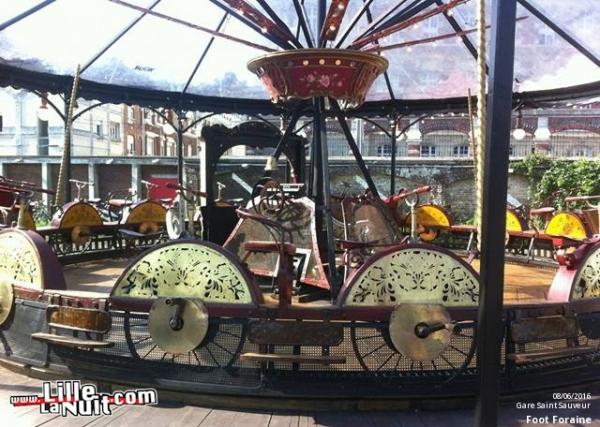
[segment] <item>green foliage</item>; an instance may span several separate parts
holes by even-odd
[[[543,156],[533,154],[513,165],[513,170],[517,173],[525,174],[529,180],[529,192],[532,207],[549,206],[554,206],[558,208],[564,208],[564,198],[569,195],[600,195],[600,160],[583,159],[575,161],[569,160],[553,160]]]

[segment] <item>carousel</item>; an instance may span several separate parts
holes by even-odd
[[[505,206],[511,109],[526,105],[540,107],[599,95],[600,85],[592,80],[567,88],[512,92],[514,32],[535,19],[552,28],[595,66],[588,78],[598,77],[599,59],[527,0],[494,3],[490,34],[486,34],[485,2],[445,1],[386,2],[385,11],[371,1],[285,2],[210,0],[201,5],[223,19],[211,29],[183,18],[173,2],[95,1],[94,7],[107,8],[135,19],[73,74],[63,73],[46,58],[22,60],[15,39],[30,20],[53,18],[68,6],[85,15],[82,6],[59,0],[16,11],[0,25],[0,42],[12,48],[0,64],[0,84],[46,93],[63,93],[67,105],[65,147],[69,150],[71,125],[78,97],[176,110],[177,114],[179,177],[176,200],[132,199],[128,194],[88,201],[80,193],[87,183],[70,179],[70,154],[64,155],[57,189],[44,189],[33,183],[2,178],[0,186],[6,219],[0,237],[0,362],[33,375],[75,376],[107,383],[147,386],[193,398],[208,395],[242,406],[286,405],[303,400],[306,404],[374,407],[401,400],[418,406],[428,399],[475,399],[482,383],[497,384],[500,395],[514,395],[594,382],[600,378],[600,248],[597,197],[573,195],[567,201],[583,209],[558,212],[544,206],[525,213]],[[477,109],[477,177],[473,185],[478,201],[476,225],[455,224],[446,208],[425,201],[432,187],[395,189],[399,119],[445,112],[462,113]],[[206,35],[207,46],[182,91],[167,90],[149,79],[134,83],[126,73],[107,75],[105,56],[113,58],[147,21]],[[400,100],[393,93],[399,79],[395,54],[411,57],[406,48],[456,38],[468,54],[479,95],[427,100]],[[272,100],[203,94],[196,73],[212,46],[241,46],[252,53],[245,70],[262,84]],[[281,131],[257,120],[230,129],[218,124],[203,128],[206,162],[201,174],[205,192],[184,183],[182,137],[188,111],[209,111],[208,116],[229,112],[284,118]],[[216,161],[230,148],[241,143],[272,151],[246,205],[223,199],[216,183]],[[392,164],[389,194],[381,194],[360,151],[348,118],[386,116],[392,124]],[[359,194],[336,194],[330,186],[327,121],[337,121],[367,188]],[[29,201],[39,191],[54,193],[57,207],[49,226],[35,228]],[[454,30],[449,34],[409,41],[398,35],[437,16]],[[307,120],[313,129],[310,142],[298,134],[299,120]],[[476,13],[477,28],[462,27],[457,16]],[[462,249],[444,247],[446,234],[466,243]],[[228,20],[245,29],[250,38],[224,29]],[[531,228],[529,218],[545,216],[545,227]],[[512,256],[514,241],[524,242],[521,256]],[[74,185],[79,191],[73,200],[66,200]],[[486,40],[494,47],[486,62]],[[369,96],[387,91],[387,100]],[[477,32],[477,47],[468,37]],[[541,246],[551,255],[539,256]]]

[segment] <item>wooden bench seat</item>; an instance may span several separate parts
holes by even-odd
[[[553,315],[524,318],[518,318],[510,323],[510,338],[513,349],[508,351],[506,357],[518,364],[523,363],[540,361],[564,357],[583,355],[596,351],[594,347],[579,345],[578,339],[579,335],[579,329],[576,318],[570,315]],[[527,350],[525,345],[535,343],[545,344],[551,341],[563,341],[564,345],[551,348],[535,349]]]

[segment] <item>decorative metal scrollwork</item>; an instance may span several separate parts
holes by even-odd
[[[42,272],[38,255],[37,250],[24,234],[18,232],[8,231],[0,234],[0,279],[16,285],[20,285],[29,287],[42,288]]]
[[[596,298],[600,297],[600,245],[596,245],[588,255],[579,267],[578,271],[573,282],[571,299],[583,299]]]
[[[347,293],[342,303],[348,306],[396,305],[404,302],[437,303],[447,306],[465,306],[478,304],[479,284],[476,273],[463,261],[453,255],[433,247],[419,245],[401,248],[385,252],[366,260],[365,264],[356,274],[347,286]]]
[[[142,298],[165,297],[182,297],[199,298],[208,303],[250,304],[254,302],[250,287],[249,279],[235,263],[220,248],[209,246],[204,243],[181,242],[162,246],[150,251],[128,268],[119,279],[113,289],[112,296],[125,296]]]

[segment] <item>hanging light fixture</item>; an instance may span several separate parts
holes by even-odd
[[[47,95],[48,94],[44,93],[41,98],[41,103],[39,108],[37,112],[37,116],[40,121],[44,121],[46,122],[49,120],[50,114],[47,103]]]

